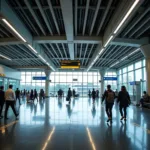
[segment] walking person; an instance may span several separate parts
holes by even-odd
[[[3,92],[4,88],[2,85],[0,88],[0,119],[2,119],[3,118],[2,113],[3,108],[5,101],[5,94],[4,90]]]
[[[20,90],[17,88],[15,92],[16,96],[16,103],[18,98],[19,101],[19,105],[21,105],[20,98]]]
[[[13,86],[14,85],[9,85],[9,89],[5,92],[5,99],[6,103],[5,114],[5,119],[9,119],[7,118],[7,114],[9,106],[11,106],[12,109],[16,117],[17,118],[19,114],[16,112],[15,105],[16,100],[15,97],[15,92],[12,90]]]
[[[92,93],[93,105],[95,103],[96,93],[95,89],[93,89]]]
[[[69,102],[70,105],[71,100],[72,92],[70,88],[69,88],[67,97]]]
[[[118,95],[118,101],[117,102],[119,103],[120,109],[121,119],[120,119],[122,122],[123,118],[125,122],[126,120],[127,112],[127,108],[130,104],[130,97],[128,92],[127,91],[125,86],[123,86],[122,85],[121,90]]]
[[[30,95],[30,100],[34,100],[34,95],[33,90],[31,90]]]
[[[36,89],[34,89],[34,101],[36,98],[38,103],[38,94]]]
[[[112,110],[114,103],[115,95],[114,91],[111,90],[111,85],[107,85],[107,89],[104,93],[102,99],[102,104],[105,99],[106,105],[106,111],[108,118],[107,122],[113,123],[112,122]]]

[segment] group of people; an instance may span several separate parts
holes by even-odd
[[[129,93],[127,91],[125,86],[123,86],[122,85],[121,90],[118,94],[117,99],[118,104],[119,102],[119,106],[121,117],[121,122],[124,118],[124,121],[126,121],[127,113],[127,108],[130,104],[131,103]],[[116,97],[115,93],[112,89],[111,91],[111,86],[109,85],[107,85],[107,89],[104,93],[102,99],[102,104],[105,99],[106,108],[106,112],[108,117],[107,123],[108,122],[112,123],[112,110],[114,103],[114,101]]]
[[[22,93],[21,93],[19,89],[17,88],[15,92],[16,96],[16,100],[19,100],[19,104],[21,105],[20,98],[25,98],[25,96],[28,103],[30,100],[34,102],[35,98],[36,99],[38,103],[38,96],[39,98],[40,99],[44,99],[45,98],[45,94],[43,89],[40,90],[39,97],[36,89],[33,90],[33,89],[30,91],[28,91],[24,89]]]
[[[17,113],[15,106],[16,102],[16,98],[15,93],[12,88],[13,88],[13,85],[9,85],[8,91],[7,89],[4,93],[4,86],[1,86],[0,89],[0,119],[1,119],[3,118],[2,113],[3,107],[5,103],[6,107],[5,108],[4,119],[9,119],[7,118],[7,114],[9,107],[11,107],[16,117],[17,118],[19,114],[20,113]]]

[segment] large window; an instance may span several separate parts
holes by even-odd
[[[35,89],[39,92],[42,87],[44,90],[45,86],[45,81],[43,80],[33,80],[34,75],[35,76],[41,76],[39,77],[44,76],[45,76],[45,73],[43,72],[21,72],[21,77],[20,88],[21,90],[25,89],[30,91],[31,89]]]
[[[50,84],[50,93],[54,95],[57,95],[57,91],[60,89],[62,89],[64,92],[65,97],[67,94],[68,88],[75,89],[76,92],[81,96],[86,96],[88,95],[88,91],[93,89],[101,91],[100,90],[100,86],[99,79],[100,81],[100,76],[98,72],[52,72],[50,76],[51,83]]]
[[[131,96],[133,93],[133,89],[131,85],[130,86],[130,82],[136,81],[140,81],[141,83],[141,94],[142,92],[142,91],[146,90],[146,76],[145,63],[145,59],[140,61],[139,61],[133,64],[127,66],[118,70],[118,88],[120,89],[121,86],[124,85],[126,86]]]
[[[65,97],[67,94],[68,88],[75,89],[76,92],[81,96],[88,96],[88,91],[93,89],[101,91],[100,90],[100,82],[99,84],[100,77],[99,72],[52,72],[50,75],[50,81],[51,79],[49,91],[51,94],[56,96],[59,89],[62,89],[64,92]],[[21,90],[26,89],[26,90],[37,89],[38,93],[39,92],[41,88],[45,89],[45,81],[41,80],[33,80],[33,76],[45,76],[45,73],[43,72],[21,72],[21,87],[20,85]]]
[[[111,85],[112,90],[116,90],[117,88],[117,81],[113,80],[108,80],[104,81],[105,90],[107,87],[107,85]],[[105,77],[117,77],[117,76],[116,72],[112,71],[109,71],[105,73]],[[119,78],[119,80],[120,80],[120,79]]]

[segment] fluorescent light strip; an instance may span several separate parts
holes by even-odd
[[[16,33],[18,37],[24,42],[26,42],[26,40],[16,31],[18,30],[15,30],[15,29],[7,20],[3,18],[2,21],[14,32],[15,32],[15,35]]]
[[[120,62],[124,60],[128,57],[132,55],[140,50],[140,48],[137,49],[126,56],[120,60]],[[110,66],[110,68],[114,66],[119,63],[119,61]]]
[[[2,57],[8,60],[12,60],[11,59],[1,54],[0,53],[0,57]]]
[[[99,53],[99,56],[104,50],[104,48],[102,48]]]
[[[113,36],[112,34],[106,43],[105,43],[104,47],[106,47],[112,39],[113,37]]]
[[[40,55],[37,55],[43,60],[46,64],[46,60]]]
[[[55,71],[55,69],[51,66],[50,66],[53,71]]]
[[[37,51],[29,44],[28,43],[28,47],[32,50],[37,54]]]
[[[114,33],[115,35],[117,32],[126,20],[136,6],[140,0],[135,0],[135,1],[131,7],[126,14],[123,19],[115,30]]]
[[[140,48],[137,49],[128,55],[129,56],[130,56],[140,50]]]
[[[125,60],[128,56],[126,56],[119,61],[121,61]]]

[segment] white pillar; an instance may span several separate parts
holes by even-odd
[[[101,69],[99,72],[101,76],[101,96],[104,92],[104,76],[106,72],[106,69]]]
[[[145,57],[146,61],[146,77],[147,81],[146,79],[147,87],[147,92],[150,96],[150,44],[146,45],[141,46],[141,50]]]
[[[45,94],[47,98],[49,95],[49,79],[51,71],[47,69],[48,70],[45,70],[46,77],[45,86]]]

